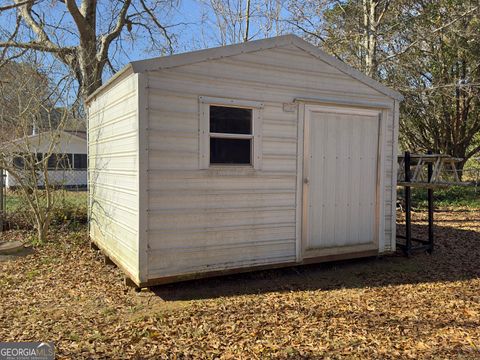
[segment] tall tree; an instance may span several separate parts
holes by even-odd
[[[204,20],[202,29],[206,35],[206,45],[210,45],[212,38],[214,43],[218,45],[226,45],[234,43],[245,42],[255,38],[279,35],[283,32],[283,22],[281,18],[282,0],[198,0],[203,5],[204,13]]]
[[[402,25],[402,21],[398,15],[402,12],[406,0],[393,1],[389,0],[320,0],[311,1],[302,0],[291,0],[289,7],[291,15],[288,22],[312,41],[323,47],[326,51],[331,53],[370,76],[376,78],[381,77],[381,71],[379,67],[386,59],[389,47],[385,45],[390,42]]]
[[[402,105],[401,128],[401,143],[407,148],[420,151],[429,149],[464,159],[460,167],[469,159],[480,152],[480,13],[477,1],[446,0],[424,4],[420,10],[421,15],[414,27],[416,38],[411,44],[409,51],[398,64],[396,72],[391,72],[392,81],[402,84],[401,89],[406,96]]]
[[[44,1],[35,0],[15,0],[6,2],[2,7],[1,19],[4,26],[0,30],[0,45],[4,56],[8,54],[10,58],[21,56],[24,52],[30,50],[50,54],[65,64],[78,81],[81,98],[89,97],[102,83],[102,76],[106,66],[113,67],[111,60],[111,49],[119,50],[123,45],[122,40],[128,37],[132,40],[147,36],[152,46],[157,47],[160,51],[172,49],[172,39],[169,35],[168,28],[161,23],[161,15],[170,2],[162,0],[127,0],[102,2],[95,0],[84,0],[80,1],[70,0]]]
[[[395,1],[385,0],[292,0],[290,4],[291,18],[289,22],[307,38],[314,41],[327,51],[367,74],[403,92],[406,96],[401,109],[400,143],[403,148],[418,151],[432,150],[467,160],[480,151],[478,140],[480,128],[479,110],[480,64],[480,40],[479,1],[442,0],[434,1],[402,0]]]

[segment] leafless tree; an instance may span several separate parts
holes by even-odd
[[[289,4],[290,18],[287,20],[294,30],[300,31],[304,36],[320,45],[326,50],[357,68],[372,77],[378,78],[378,64],[384,60],[385,43],[390,40],[389,36],[397,30],[400,23],[392,14],[404,4],[405,0],[401,0],[394,2],[390,0],[350,0],[346,1],[332,0],[317,0],[313,1],[297,0],[291,0]],[[392,9],[392,3],[395,3],[396,9]]]
[[[131,0],[113,1],[81,0],[83,1],[68,0],[45,1],[39,0],[13,0],[4,2],[0,9],[3,26],[0,30],[0,47],[10,60],[21,56],[28,50],[50,54],[67,66],[78,82],[80,98],[86,98],[101,86],[104,70],[107,66],[114,72],[115,68],[111,57],[122,50],[127,43],[147,38],[151,48],[161,52],[172,52],[175,39],[169,32],[169,26],[163,24],[162,20],[176,0]]]
[[[199,0],[204,7],[204,17],[203,27],[208,29],[208,36],[213,37],[213,41],[219,45],[226,45],[234,43],[245,42],[257,37],[266,37],[274,35],[280,35],[283,30],[283,23],[281,19],[281,13],[283,0]]]
[[[1,107],[0,118],[0,169],[5,170],[14,182],[17,189],[28,206],[31,222],[37,232],[37,239],[40,243],[46,240],[51,221],[52,211],[57,198],[54,190],[57,183],[50,175],[52,168],[57,169],[65,167],[65,158],[57,154],[62,152],[59,148],[60,135],[71,119],[68,108],[65,103],[71,81],[67,83],[52,85],[49,78],[35,64],[10,62],[1,67],[0,100]],[[42,133],[33,134],[38,131]]]

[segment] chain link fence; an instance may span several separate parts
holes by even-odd
[[[82,222],[86,222],[87,194],[87,170],[65,169],[59,169],[57,170],[49,170],[48,177],[49,188],[52,189],[55,203],[51,215],[54,223],[68,223],[72,221]],[[31,211],[26,200],[23,192],[19,187],[16,181],[4,170],[0,170],[0,232],[8,229],[23,228],[29,228],[30,219],[28,215]],[[38,188],[44,189],[44,180],[39,175]]]
[[[6,193],[5,178],[6,176],[4,170],[0,168],[0,232],[2,232],[4,228],[5,211],[6,207]]]

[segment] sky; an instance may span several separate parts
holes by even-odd
[[[177,6],[168,7],[162,5],[157,12],[161,24],[167,27],[169,35],[174,39],[173,52],[178,53],[242,41],[244,30],[244,20],[238,21],[234,29],[230,29],[226,37],[221,36],[215,14],[210,4],[219,0],[163,0],[164,2],[175,1]],[[113,69],[105,69],[104,80],[108,79],[114,73],[131,61],[155,57],[170,54],[162,45],[162,40],[160,36],[156,36],[157,44],[151,42],[148,37],[148,31],[134,24],[131,32],[123,31],[119,44],[110,47],[109,55],[112,60]],[[64,4],[58,0],[39,0],[38,4],[33,7],[39,19],[45,19],[52,24],[62,23],[62,28],[52,27],[46,29],[53,41],[74,46],[78,43],[78,36],[71,30],[75,28],[73,21]],[[265,12],[265,6],[272,8],[285,0],[251,0],[251,14],[250,39],[256,39],[278,35],[283,31],[278,24],[270,23],[265,18],[261,18],[257,15]],[[101,32],[106,32],[115,19],[122,2],[109,0],[98,0],[97,26]],[[15,27],[15,11],[9,11],[0,12],[0,41],[5,40]],[[246,0],[221,0],[238,6],[239,11],[243,14],[245,10]],[[22,34],[25,41],[30,41],[33,37],[32,33],[25,29]],[[55,62],[52,56],[46,56],[42,60],[48,67]],[[58,74],[51,70],[51,74],[55,79],[63,76],[61,68],[57,66]],[[0,0],[0,7],[10,4],[12,0]],[[157,35],[161,32],[152,25],[151,30]],[[285,16],[287,10],[281,6],[281,15]],[[146,0],[152,3],[159,0]]]

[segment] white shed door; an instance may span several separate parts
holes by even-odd
[[[378,249],[377,231],[378,211],[377,203],[380,112],[361,109],[307,106],[305,113],[304,144],[304,214],[302,243],[303,257],[326,256],[354,252]]]

